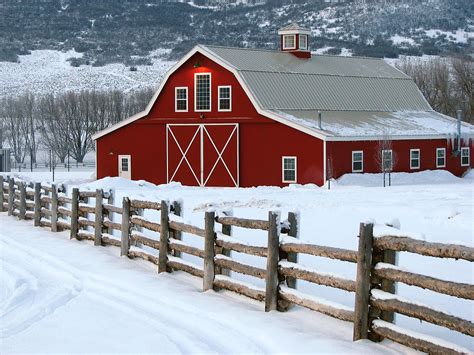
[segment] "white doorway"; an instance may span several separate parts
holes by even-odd
[[[129,155],[119,155],[118,158],[118,172],[119,172],[118,176],[123,178],[130,179],[131,179],[131,156]]]

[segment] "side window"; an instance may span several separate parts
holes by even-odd
[[[211,74],[207,73],[201,74],[195,74],[195,99],[194,97],[195,105],[195,112],[207,112],[211,111]]]
[[[295,49],[296,47],[296,35],[284,35],[283,38],[283,49]]]
[[[444,148],[437,148],[436,151],[436,166],[437,168],[441,168],[446,166],[446,149]]]
[[[352,154],[352,172],[363,172],[363,151],[353,151]]]
[[[232,93],[231,86],[219,86],[218,89],[218,111],[227,112],[231,111],[232,109]]]
[[[410,169],[419,169],[420,167],[420,149],[411,149],[410,152]]]
[[[297,158],[288,156],[286,157],[282,157],[282,182],[287,183],[296,183],[297,179]]]
[[[461,149],[461,166],[469,166],[470,164],[470,148],[468,147],[464,147],[462,148]]]
[[[308,48],[308,39],[307,35],[299,35],[299,49],[303,50],[307,50]]]
[[[175,111],[178,112],[187,112],[188,110],[188,88],[186,87],[176,87],[175,92]]]

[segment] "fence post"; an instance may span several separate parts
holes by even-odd
[[[103,218],[103,190],[101,189],[96,189],[95,204],[95,210],[94,233],[94,245],[97,246],[101,246],[102,244],[102,240]]]
[[[79,190],[78,188],[74,188],[72,189],[71,206],[71,222],[70,239],[77,239],[78,228],[79,210]]]
[[[214,227],[215,223],[215,211],[209,211],[205,213],[205,244],[204,249],[203,286],[203,292],[214,288],[213,287],[215,276],[215,268],[214,264],[215,250],[215,231]]]
[[[290,230],[289,228],[288,236],[295,238],[299,238],[298,228],[299,230],[299,213],[292,212],[288,212],[288,221],[290,225]],[[292,277],[287,277],[286,282],[288,287],[291,288],[296,289],[297,281],[297,279]],[[297,263],[298,261],[298,253],[289,252],[287,256],[287,260],[290,262]]]
[[[112,205],[114,205],[114,200],[115,190],[110,190],[109,193],[109,195],[107,199],[107,204]],[[106,210],[108,211],[104,211],[106,217],[112,222],[113,222],[114,214],[112,211]],[[111,227],[108,228],[107,229],[107,233],[113,235],[113,234],[114,229]]]
[[[26,185],[22,180],[20,183],[20,192],[19,211],[19,218],[20,220],[24,220],[26,215]]]
[[[397,256],[396,251],[390,250],[383,250],[383,258],[382,262],[389,264],[396,265],[397,263]],[[381,282],[381,289],[386,292],[394,294],[396,293],[396,284],[394,281],[383,279]],[[394,312],[382,311],[381,318],[382,320],[393,323],[394,319]]]
[[[14,191],[15,187],[14,182],[14,178],[10,177],[8,183],[9,183],[8,194],[8,216],[10,216],[13,214],[14,206]]]
[[[162,199],[161,204],[161,210],[160,208],[161,213],[160,226],[161,224],[160,233],[159,261],[158,270],[159,274],[167,271],[168,254],[169,236],[169,202]]]
[[[58,230],[57,225],[58,213],[58,193],[57,188],[55,184],[52,184],[51,207],[51,231],[53,232],[57,232]]]
[[[127,256],[130,248],[130,199],[124,196],[122,204],[122,209],[121,243],[121,256]]]
[[[173,201],[172,205],[173,213],[174,215],[182,217],[183,213],[183,203],[180,199],[179,201]],[[181,240],[182,238],[182,233],[183,232],[174,230],[172,233],[172,238],[176,239],[177,240]],[[181,256],[181,252],[175,250],[174,252],[173,250],[173,254],[176,258]]]
[[[277,309],[278,297],[278,286],[279,282],[278,277],[279,247],[280,221],[280,217],[279,213],[270,210],[269,214],[268,245],[268,250],[266,274],[265,310],[267,312]]]
[[[373,224],[369,223],[361,223],[360,226],[357,262],[356,290],[354,319],[353,340],[367,339],[369,330],[369,303],[371,283],[371,271],[372,257],[373,235]]]
[[[38,227],[39,225],[40,227],[41,213],[41,183],[37,182],[36,182],[34,186],[34,226]]]
[[[3,175],[0,175],[0,194],[0,212],[3,212],[4,210],[4,179]]]
[[[230,257],[231,255],[231,250],[221,247],[217,247],[216,245],[215,252],[217,254],[222,254],[222,255]],[[230,236],[232,235],[232,226],[223,224],[221,230],[222,234]],[[222,274],[220,275],[230,276],[230,271],[231,270],[220,267],[216,267],[216,274]],[[222,213],[226,216],[232,216],[233,214],[232,208],[228,210]]]

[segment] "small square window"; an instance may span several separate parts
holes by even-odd
[[[283,157],[282,160],[282,179],[284,183],[296,183],[297,179],[296,172],[297,158],[295,157]]]
[[[420,150],[418,149],[411,149],[410,152],[410,168],[413,169],[419,169],[420,167]]]
[[[462,148],[461,149],[461,166],[469,166],[470,164],[470,148],[468,147],[464,147]]]
[[[295,49],[296,47],[296,35],[284,35],[283,38],[283,49]]]
[[[187,112],[188,110],[188,88],[186,87],[177,87],[175,90],[175,111],[178,112]]]
[[[363,151],[353,151],[352,154],[352,172],[363,172]]]
[[[219,86],[218,91],[218,111],[225,111],[229,112],[232,109],[231,98],[232,95],[231,86]]]
[[[437,148],[436,151],[436,166],[437,168],[441,168],[446,166],[446,149],[444,148]]]
[[[299,35],[299,49],[303,50],[307,50],[308,48],[308,36],[306,35]]]

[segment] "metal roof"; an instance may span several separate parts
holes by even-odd
[[[347,137],[373,137],[387,135],[392,137],[403,136],[456,136],[456,120],[448,116],[432,111],[418,111],[412,112],[408,111],[388,112],[350,111],[321,111],[322,118],[321,123],[322,130],[327,134],[332,136]],[[276,110],[272,110],[272,112],[292,121],[314,129],[319,129],[318,122],[318,111],[290,110],[282,111]],[[462,134],[468,136],[474,136],[474,126],[464,122],[463,121],[461,129]]]
[[[313,55],[310,59],[299,58],[290,53],[283,52],[211,46],[203,47],[224,61],[237,70],[263,109],[284,110],[299,110],[378,111],[427,111],[431,108],[411,78],[380,59],[369,58]]]

